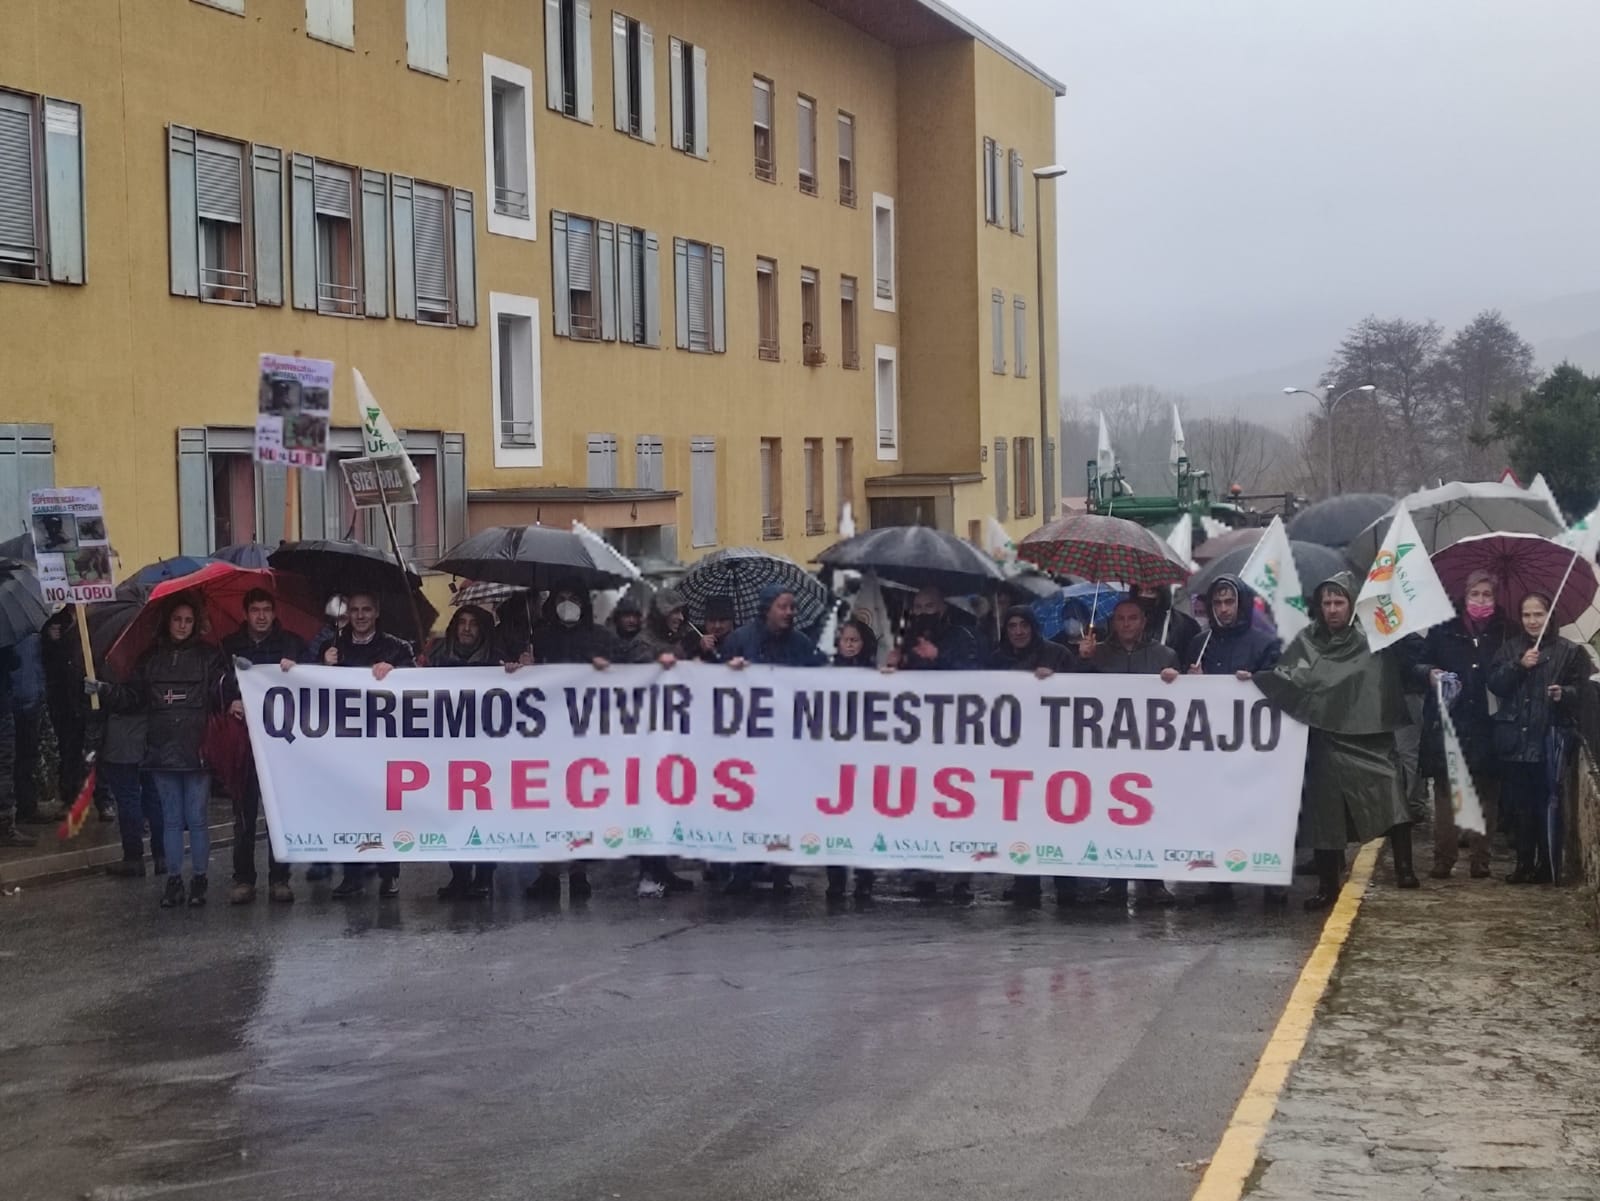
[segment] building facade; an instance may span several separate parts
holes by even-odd
[[[360,451],[350,369],[359,368],[417,461],[419,504],[399,511],[400,539],[424,563],[471,530],[498,523],[583,520],[635,554],[687,559],[725,545],[763,545],[805,561],[835,539],[847,503],[861,525],[921,521],[966,533],[992,513],[1019,534],[1039,523],[1048,493],[1036,371],[1055,357],[1055,232],[1030,171],[1053,158],[1056,82],[931,0],[617,0],[617,10],[564,0],[7,0],[0,69],[0,535],[22,532],[30,487],[99,483],[123,564],[286,535],[379,537],[350,505],[339,472],[289,474],[251,461],[258,354],[278,352],[335,361],[333,455]]]

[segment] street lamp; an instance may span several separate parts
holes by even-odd
[[[1334,481],[1334,450],[1332,416],[1339,403],[1348,396],[1356,392],[1376,392],[1376,386],[1369,383],[1351,388],[1329,400],[1333,385],[1324,382],[1322,396],[1309,390],[1293,387],[1284,387],[1283,392],[1287,395],[1301,394],[1312,398],[1320,407],[1324,416],[1329,495],[1334,495],[1337,491]]]
[[[1035,185],[1037,308],[1041,438],[1040,447],[1042,520],[1048,522],[1054,516],[1054,498],[1057,457],[1050,454],[1051,438],[1048,394],[1048,363],[1044,295],[1044,286],[1042,181],[1056,179],[1068,173],[1068,168],[1060,164],[1035,168],[1032,173]]]

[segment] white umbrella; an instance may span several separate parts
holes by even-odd
[[[1396,503],[1395,508],[1362,531],[1346,548],[1349,559],[1364,572],[1376,558],[1395,513],[1403,506],[1410,513],[1427,552],[1432,554],[1466,537],[1495,532],[1524,533],[1553,537],[1562,533],[1566,525],[1548,497],[1509,483],[1455,482],[1409,494]]]

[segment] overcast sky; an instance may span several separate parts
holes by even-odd
[[[1065,390],[1078,392],[1115,382],[1147,381],[1178,389],[1325,356],[1344,329],[1369,311],[1454,322],[1490,305],[1510,310],[1568,294],[1600,290],[1600,0],[946,0],[1068,86],[1057,110],[1059,159],[1072,173],[1060,183]]]

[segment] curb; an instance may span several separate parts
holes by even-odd
[[[59,882],[96,873],[108,864],[121,860],[122,854],[121,843],[109,843],[85,850],[56,852],[0,864],[0,884],[8,887],[25,883],[38,885]],[[212,824],[210,831],[212,848],[231,847],[233,839],[233,823]]]

